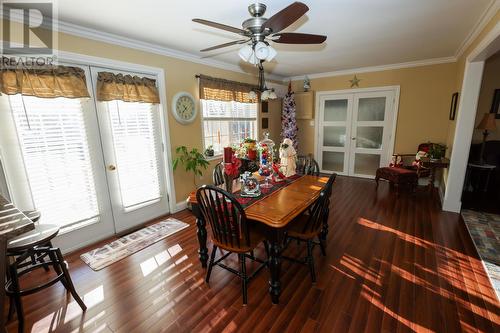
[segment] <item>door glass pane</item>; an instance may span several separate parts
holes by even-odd
[[[343,172],[344,170],[344,153],[342,152],[334,152],[324,151],[322,155],[322,169],[325,170]]]
[[[99,215],[94,176],[87,137],[86,115],[83,111],[80,99],[64,98],[40,98],[28,96],[14,95],[9,98],[15,122],[30,188],[35,207],[42,215],[41,223],[48,223],[66,226],[82,222],[89,223],[98,221]]]
[[[346,133],[346,129],[345,127],[335,126],[326,126],[322,129],[324,130],[323,141],[323,146],[345,147]]]
[[[355,174],[368,175],[375,175],[376,171],[380,166],[380,155],[373,154],[369,154],[355,153],[354,172]]]
[[[123,207],[126,208],[157,199],[161,197],[158,165],[159,161],[156,151],[161,142],[158,140],[159,136],[157,132],[158,111],[155,105],[147,103],[135,103],[119,101],[108,102],[116,162],[116,172],[118,172],[119,186]]]
[[[324,121],[346,121],[347,117],[347,108],[348,102],[345,98],[345,100],[326,100],[324,107]]]
[[[383,121],[385,116],[385,111],[386,97],[375,97],[371,98],[360,98],[359,100],[358,121]]]
[[[384,127],[373,127],[369,126],[367,127],[357,127],[356,146],[358,148],[380,149],[382,147],[383,131]]]

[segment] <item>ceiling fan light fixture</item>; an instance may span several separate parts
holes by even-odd
[[[269,91],[270,90],[266,90],[262,92],[261,95],[261,100],[265,101],[269,99],[270,96],[268,95],[270,94]]]
[[[254,51],[256,56],[259,60],[264,60],[268,57],[269,53],[269,48],[267,44],[263,42],[257,42],[254,47]]]
[[[275,89],[271,89],[270,91],[269,89],[269,96],[268,98],[272,100],[277,99],[277,95],[274,90]]]
[[[261,62],[260,61],[257,57],[255,53],[256,52],[252,52],[252,53],[248,61],[250,63],[253,65],[257,65]]]
[[[253,90],[251,90],[248,95],[248,98],[252,100],[258,99],[257,98],[257,93]]]
[[[273,60],[277,54],[277,52],[274,48],[269,45],[268,48],[268,55],[265,60],[269,62]]]
[[[238,52],[239,57],[246,62],[248,62],[250,58],[251,58],[253,54],[253,50],[251,46],[249,45],[244,45],[243,48],[242,46]]]

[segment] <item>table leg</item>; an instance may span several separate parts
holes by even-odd
[[[208,254],[208,249],[206,245],[207,237],[206,222],[199,209],[196,205],[193,205],[192,210],[193,213],[196,217],[197,231],[197,235],[199,243],[199,259],[201,263],[203,268],[207,268]]]
[[[0,293],[0,333],[6,333],[4,315],[5,291],[5,278],[6,256],[7,240],[5,236],[0,236],[0,274],[1,278]]]
[[[434,186],[435,176],[435,169],[436,168],[432,167],[430,169],[430,174],[428,187],[431,192]]]
[[[272,232],[273,236],[270,242],[270,259],[269,264],[270,274],[269,287],[269,291],[273,304],[279,304],[279,299],[281,291],[280,273],[281,267],[282,236],[282,232],[279,230],[275,230]]]

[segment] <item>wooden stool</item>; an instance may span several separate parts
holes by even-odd
[[[375,180],[378,186],[379,179],[383,179],[387,180],[392,184],[396,185],[396,192],[399,196],[399,187],[402,185],[409,185],[414,193],[418,184],[418,176],[416,171],[403,168],[393,167],[383,167],[378,169],[377,168]]]
[[[60,228],[56,225],[42,224],[44,225],[37,225],[35,229],[10,240],[7,247],[7,256],[15,256],[13,263],[7,265],[8,279],[5,286],[6,293],[10,298],[9,321],[12,317],[13,313],[13,305],[15,305],[18,321],[18,332],[24,332],[24,317],[21,297],[32,294],[51,286],[59,281],[61,281],[65,287],[72,295],[84,312],[87,308],[76,291],[67,268],[67,264],[65,261],[59,248],[54,248],[51,243],[52,239],[57,236]],[[53,267],[58,276],[45,283],[34,287],[22,290],[20,288],[19,278],[27,273],[43,267],[44,268]],[[34,265],[31,258],[38,258]],[[43,258],[49,257],[47,261]]]

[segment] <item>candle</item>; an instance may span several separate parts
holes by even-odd
[[[224,162],[226,163],[230,163],[232,162],[232,158],[233,152],[231,147],[224,147]]]

